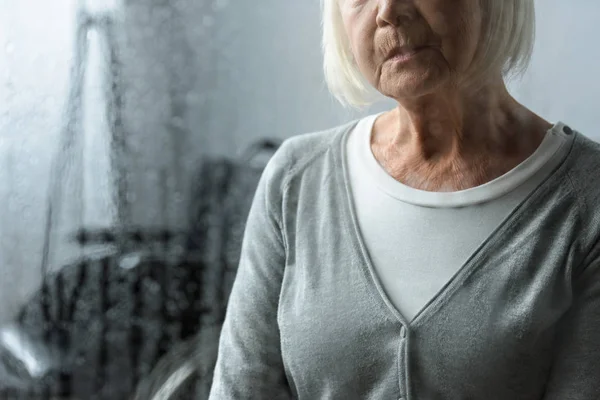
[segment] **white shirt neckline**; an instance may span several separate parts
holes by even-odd
[[[361,166],[373,178],[373,182],[377,187],[396,199],[419,206],[440,208],[469,206],[489,201],[499,197],[515,189],[525,182],[548,162],[572,139],[574,135],[566,135],[563,130],[565,123],[557,122],[547,132],[542,142],[535,152],[517,166],[503,175],[491,181],[479,186],[465,190],[450,192],[434,192],[413,188],[394,179],[379,163],[371,151],[371,137],[375,121],[382,113],[377,113],[366,117],[359,121],[354,130],[361,135],[358,142],[362,144],[359,159]]]

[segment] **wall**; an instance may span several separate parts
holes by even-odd
[[[537,24],[537,36],[533,59],[529,70],[522,80],[511,85],[511,89],[517,98],[536,112],[553,122],[562,121],[600,142],[600,130],[597,123],[597,111],[600,106],[600,79],[596,76],[600,68],[600,49],[595,43],[598,32],[597,22],[600,17],[600,3],[588,0],[580,0],[567,3],[556,0],[536,0]]]

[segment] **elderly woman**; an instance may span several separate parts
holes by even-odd
[[[394,109],[321,132],[296,136],[287,140],[270,161],[259,184],[247,224],[239,269],[224,322],[210,399],[374,399],[596,400],[600,398],[600,187],[598,180],[600,145],[562,123],[550,123],[518,103],[508,92],[502,78],[527,66],[534,35],[534,0],[323,0],[325,76],[333,94],[345,104],[364,105],[375,91],[398,102]]]

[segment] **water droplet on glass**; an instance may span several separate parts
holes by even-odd
[[[229,1],[227,0],[217,0],[214,2],[213,9],[216,10],[217,10],[225,8],[229,3]]]
[[[172,118],[171,119],[171,123],[173,127],[178,128],[184,128],[185,126],[185,121],[180,117],[174,117]]]
[[[210,27],[212,26],[214,22],[214,18],[210,16],[207,15],[206,17],[205,15],[202,21],[202,25],[203,25],[206,27]]]
[[[15,47],[13,43],[10,42],[6,44],[5,49],[6,53],[8,54],[12,54],[14,51]]]
[[[119,266],[124,269],[132,269],[139,265],[141,261],[141,256],[138,254],[131,254],[122,257],[119,263]]]

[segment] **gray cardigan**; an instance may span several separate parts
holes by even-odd
[[[383,292],[358,233],[348,182],[343,146],[345,138],[357,121],[326,131],[296,136],[287,140],[270,161],[261,178],[247,223],[239,268],[228,305],[210,399],[283,399],[322,400],[381,399],[600,400],[600,144],[566,127],[566,132],[575,136],[566,159],[502,223],[412,321],[404,321]]]

